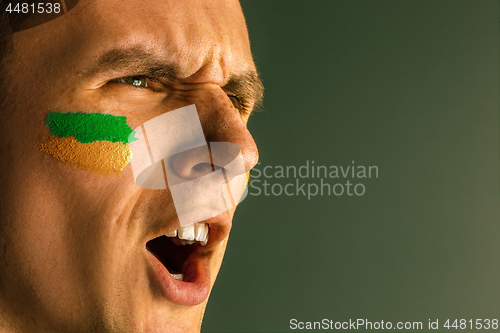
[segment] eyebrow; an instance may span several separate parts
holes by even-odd
[[[177,75],[179,71],[177,67],[172,64],[167,64],[163,61],[161,61],[155,56],[143,48],[135,46],[137,47],[125,48],[119,48],[110,50],[98,56],[96,61],[86,69],[81,72],[82,75],[91,76],[97,75],[101,73],[112,72],[125,72],[131,75],[138,74],[158,77],[168,79],[174,79]]]
[[[262,105],[264,88],[259,73],[256,71],[248,71],[241,74],[233,75],[230,78],[227,84],[223,88],[224,91],[231,93],[233,93],[239,97],[245,102],[253,102],[253,110],[260,108]]]
[[[190,78],[180,79],[180,68],[176,65],[167,63],[162,59],[140,46],[136,46],[128,48],[118,48],[109,50],[98,56],[96,61],[86,69],[79,73],[86,76],[94,76],[102,73],[113,72],[123,73],[123,75],[130,76],[138,75],[158,78],[173,82],[183,83]],[[239,97],[245,102],[249,102],[253,103],[253,109],[260,108],[262,104],[264,88],[259,74],[256,70],[251,70],[240,73],[231,75],[223,90]]]

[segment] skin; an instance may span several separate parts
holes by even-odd
[[[247,171],[257,163],[258,155],[254,141],[247,129],[248,113],[255,101],[250,98],[244,111],[236,109],[224,88],[231,76],[255,70],[243,16],[238,1],[184,0],[150,0],[146,2],[134,0],[81,0],[77,7],[57,19],[13,35],[13,47],[6,61],[7,98],[2,111],[0,129],[1,143],[0,176],[3,186],[0,201],[1,216],[0,237],[0,332],[199,332],[208,297],[191,305],[176,304],[162,295],[151,273],[146,242],[179,227],[169,190],[144,190],[136,186],[130,165],[117,178],[94,174],[60,162],[32,148],[50,133],[44,121],[48,112],[102,112],[125,117],[131,129],[163,113],[191,104],[196,104],[206,140],[233,142],[241,148]],[[87,70],[100,54],[110,49],[131,46],[143,48],[177,70],[174,78],[149,81],[150,88],[134,87],[119,78],[142,74],[118,70],[96,73]],[[210,269],[212,287],[219,270],[226,246],[234,211],[229,211],[210,220],[211,238],[203,258]]]

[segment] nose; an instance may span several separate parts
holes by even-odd
[[[201,146],[178,153],[171,158],[171,166],[176,175],[185,180],[192,180],[209,174],[216,169],[212,161],[212,159],[206,146]]]
[[[258,151],[254,140],[241,117],[239,112],[233,105],[222,89],[218,85],[204,84],[202,88],[189,92],[187,98],[190,103],[195,104],[208,147],[197,147],[178,154],[171,159],[171,168],[180,178],[188,180],[200,177],[222,168],[226,175],[237,175],[226,165],[238,155],[233,146],[239,147],[245,171],[250,171],[258,162]],[[232,143],[233,145],[217,146],[218,142]]]

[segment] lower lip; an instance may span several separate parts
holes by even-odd
[[[205,301],[208,296],[210,289],[210,274],[208,258],[206,255],[200,255],[195,252],[192,253],[186,261],[183,268],[184,281],[180,281],[173,278],[170,273],[156,257],[150,252],[146,250],[147,254],[147,259],[152,269],[161,291],[167,299],[175,303],[185,305],[198,305]]]

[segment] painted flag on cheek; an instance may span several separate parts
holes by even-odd
[[[121,117],[99,113],[66,113],[50,112],[45,121],[46,125],[50,127],[51,135],[34,148],[48,154],[62,162],[73,165],[87,171],[108,176],[118,176],[130,162],[132,157],[129,145],[129,137],[135,133],[126,123],[126,117]]]

